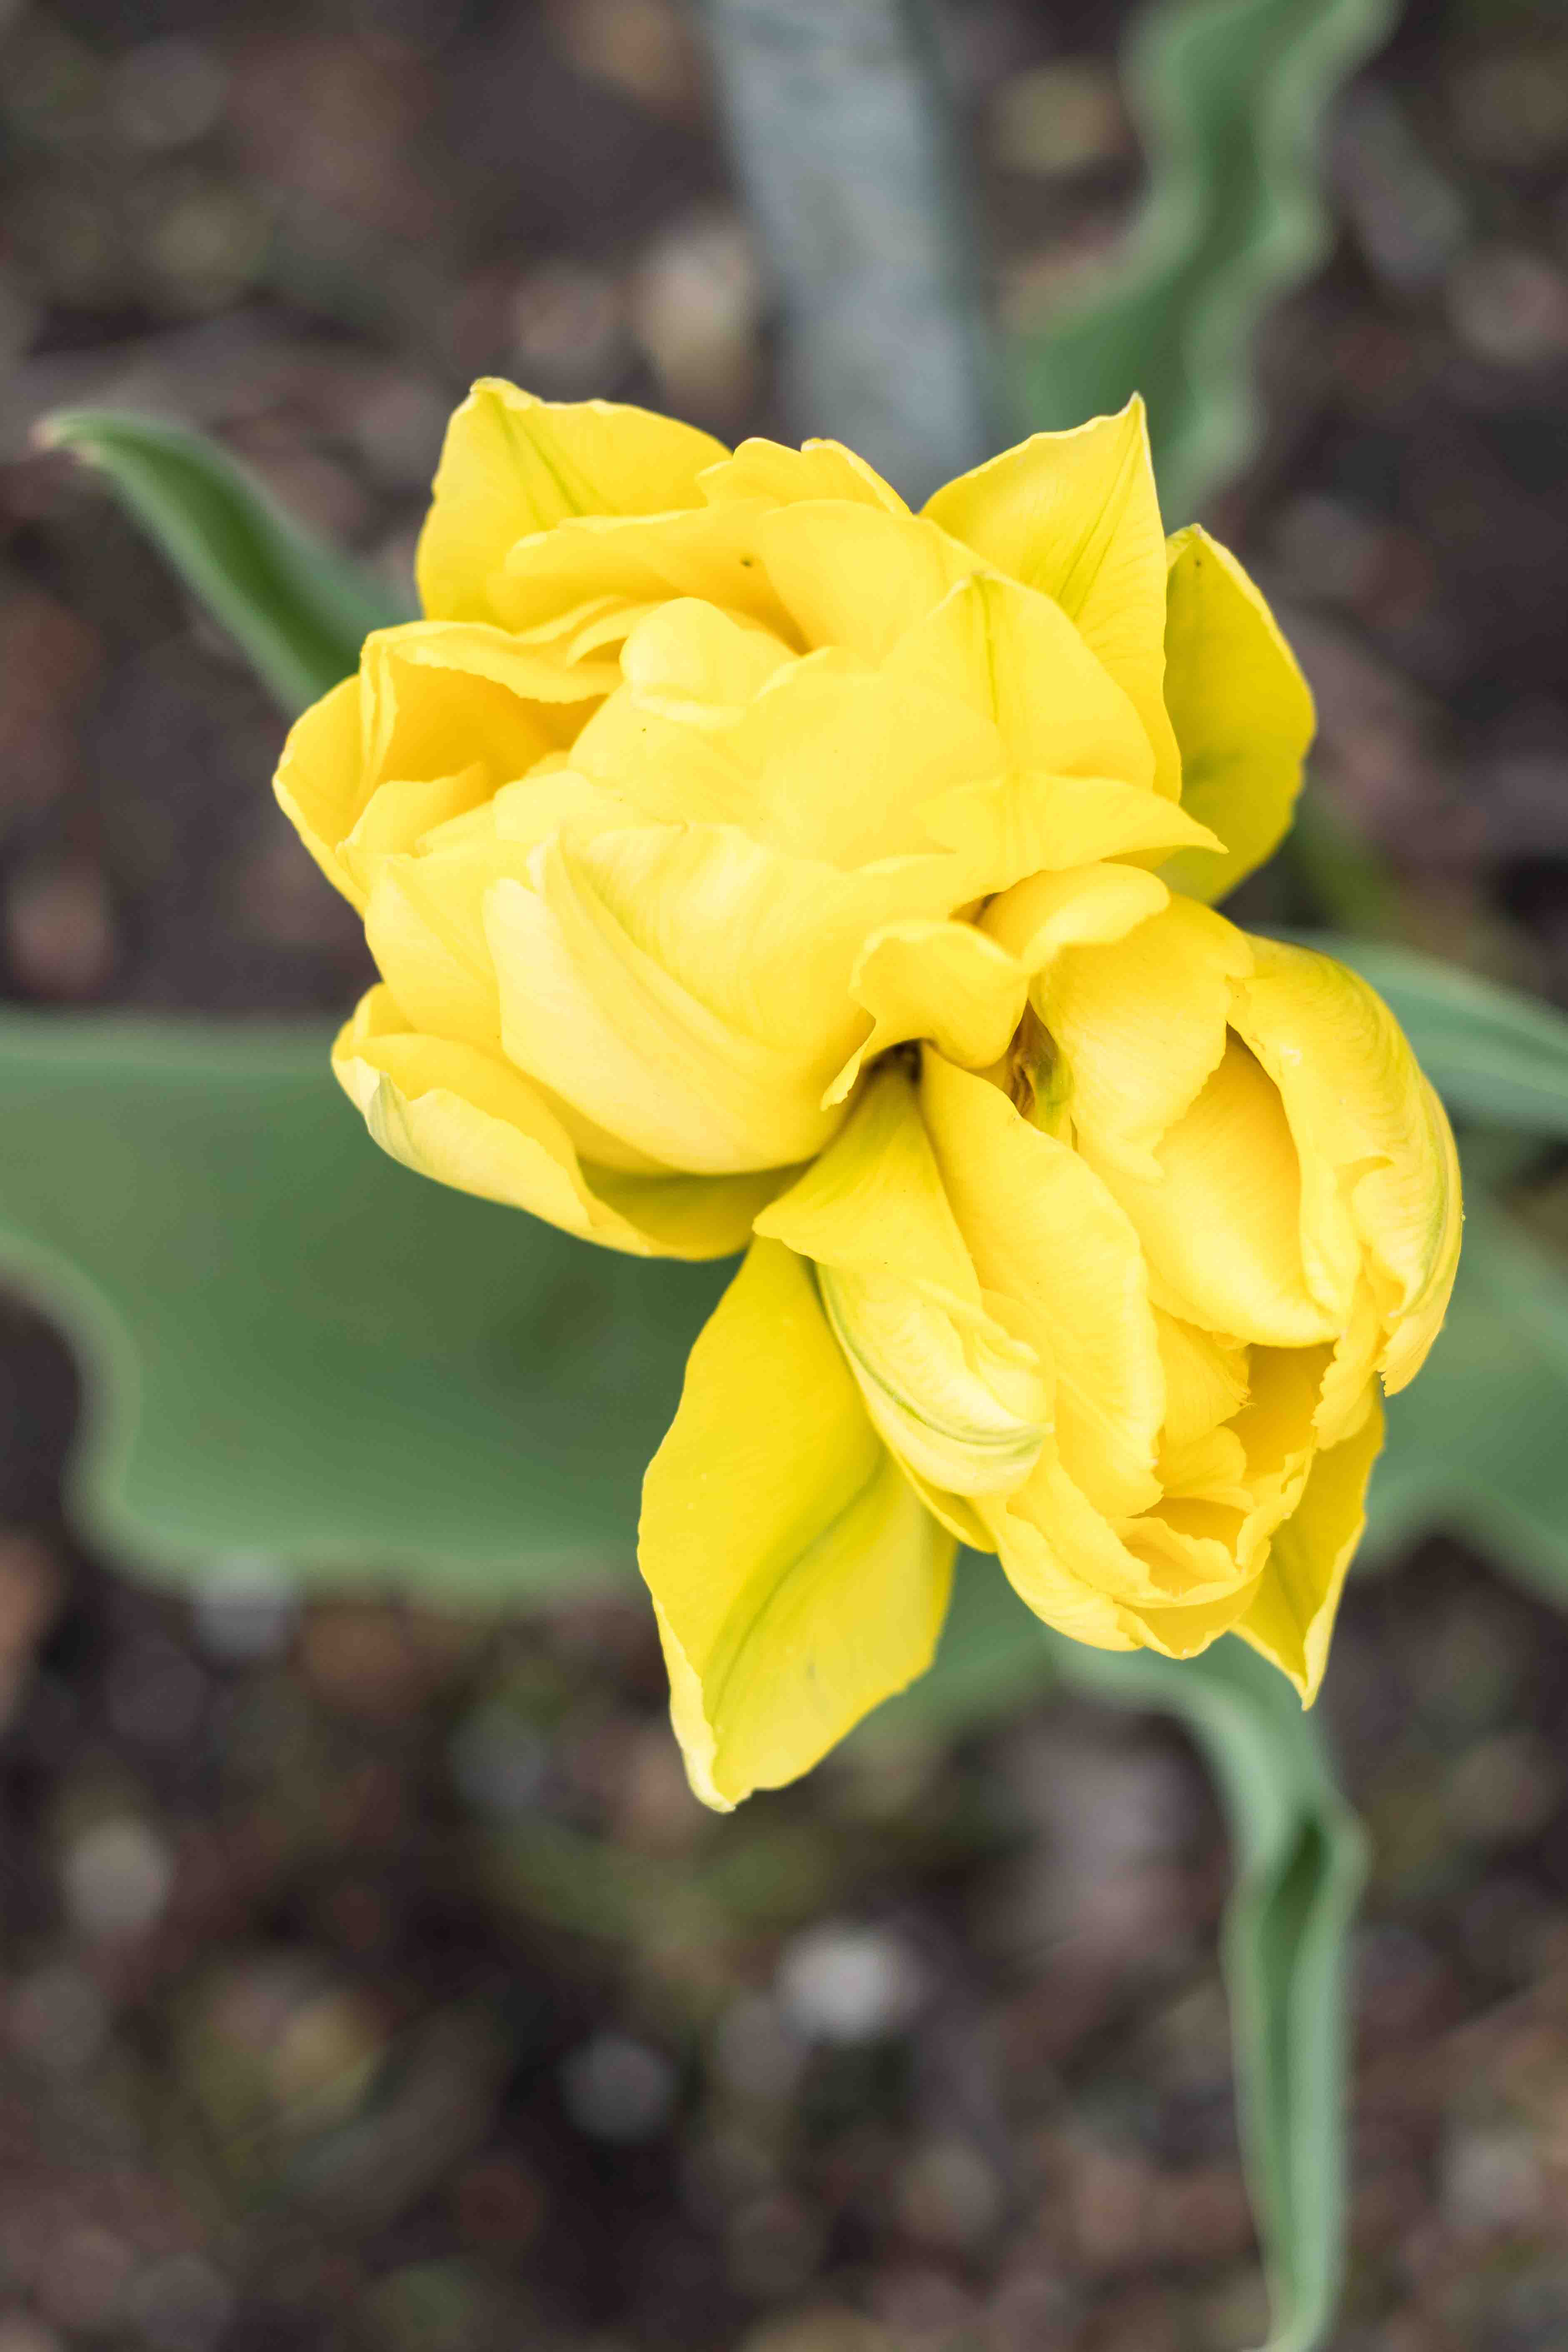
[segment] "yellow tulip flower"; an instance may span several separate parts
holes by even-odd
[[[600,402],[557,406],[487,381],[453,418],[418,558],[426,619],[372,635],[358,671],[298,722],[279,771],[278,795],[323,869],[361,911],[382,978],[342,1034],[334,1066],[380,1145],[414,1168],[623,1252],[745,1259],[693,1350],[676,1418],[647,1474],[639,1539],[692,1785],[718,1807],[796,1776],[931,1659],[960,1542],[993,1551],[1027,1606],[1084,1643],[1187,1656],[1234,1629],[1313,1696],[1382,1431],[1379,1393],[1412,1378],[1441,1323],[1459,1248],[1459,1181],[1447,1122],[1389,1012],[1363,982],[1325,957],[1240,932],[1209,905],[1271,852],[1287,828],[1313,721],[1310,693],[1261,597],[1236,561],[1199,528],[1163,536],[1142,407],[1029,441],[944,488],[920,515],[843,446],[721,446],[684,425]]]

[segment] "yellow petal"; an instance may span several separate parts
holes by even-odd
[[[994,722],[1011,765],[1041,772],[1116,778],[1147,788],[1153,778],[1153,754],[1134,705],[1056,602],[1010,579],[977,572],[916,612],[931,583],[906,591],[910,610],[895,648],[886,647],[888,674],[903,683],[951,696]],[[841,580],[838,593],[847,601],[858,584],[852,572]]]
[[[1362,1250],[1389,1337],[1383,1367],[1391,1393],[1413,1377],[1441,1325],[1458,1262],[1461,1210],[1458,1169],[1447,1120],[1391,1013],[1367,983],[1330,958],[1276,941],[1258,940],[1255,976],[1241,990],[1234,1021],[1278,1086],[1304,1169],[1303,1241],[1308,1270],[1321,1295],[1335,1299],[1342,1322],[1349,1314]]]
[[[713,1010],[634,939],[595,886],[594,873],[558,836],[531,854],[531,887],[510,879],[495,883],[486,900],[486,930],[500,987],[503,1041],[510,1059],[606,1129],[668,1167],[694,1174],[732,1173],[789,1164],[812,1156],[832,1134],[837,1117],[820,1108],[821,1093],[843,1047],[815,1061],[766,1042]],[[717,957],[710,967],[715,981],[744,985],[744,974]]]
[[[1180,789],[1181,767],[1161,690],[1164,667],[1165,556],[1142,401],[1135,396],[1119,415],[1096,419],[1068,432],[1038,434],[936,492],[924,512],[1002,572],[1056,600],[1076,625],[1085,643],[1131,698],[1155,755],[1155,790],[1173,799]]]
[[[489,582],[489,602],[503,625],[526,639],[560,646],[563,618],[594,606],[593,632],[608,644],[618,625],[629,627],[651,607],[671,597],[700,598],[791,638],[793,626],[757,551],[757,530],[773,509],[758,499],[654,514],[581,517],[515,541]]]
[[[982,919],[983,932],[1009,952],[1030,977],[1043,971],[1066,949],[1089,942],[1103,943],[1120,940],[1167,907],[1170,894],[1162,879],[1139,868],[1107,862],[1035,874],[993,898]]]
[[[712,604],[687,597],[661,604],[629,633],[622,651],[621,670],[637,709],[704,729],[734,726],[769,679],[792,657],[789,648],[763,628],[741,625]]]
[[[955,1496],[1001,1491],[1022,1483],[1040,1451],[1048,1415],[1047,1390],[1035,1351],[988,1311],[942,1186],[910,1078],[896,1066],[880,1070],[838,1135],[810,1170],[759,1215],[756,1229],[817,1262],[823,1304],[880,1434],[921,1481]]]
[[[374,1141],[406,1166],[449,1186],[525,1210],[584,1239],[632,1254],[701,1258],[726,1255],[743,1244],[753,1211],[767,1192],[755,1180],[615,1179],[615,1193],[585,1162],[543,1095],[499,1057],[468,1045],[412,1031],[386,987],[371,990],[333,1045],[333,1071],[365,1118]]]
[[[1366,1488],[1384,1435],[1383,1413],[1373,1391],[1368,1391],[1368,1410],[1359,1430],[1342,1443],[1318,1454],[1302,1496],[1290,1517],[1276,1531],[1256,1598],[1237,1630],[1293,1683],[1308,1706],[1314,1701],[1324,1672],[1334,1622],[1345,1578],[1364,1526]]]
[[[994,779],[954,786],[923,803],[919,813],[927,835],[963,855],[976,878],[974,895],[1003,891],[1024,877],[1172,848],[1181,843],[1213,841],[1179,805],[1144,788],[1110,778],[1016,771]],[[1150,898],[1144,912],[1164,901]]]
[[[587,724],[573,751],[574,763],[658,820],[739,824],[773,848],[847,867],[903,854],[928,853],[938,863],[922,815],[925,803],[963,782],[995,774],[1001,756],[994,727],[961,703],[865,670],[829,650],[782,667],[731,726],[693,726],[648,709],[628,688],[610,698]],[[975,895],[967,864],[952,877],[952,905]]]
[[[1073,1120],[1088,1147],[1148,1181],[1160,1181],[1153,1148],[1194,1100],[1224,1054],[1233,984],[1252,968],[1245,935],[1205,908],[1177,898],[1112,943],[1068,946],[1035,978],[1031,999],[1071,1073]]]
[[[489,803],[492,783],[485,762],[477,761],[453,775],[421,781],[387,782],[374,793],[349,835],[338,845],[338,857],[361,894],[361,904],[367,901],[384,860],[415,849],[431,831]]]
[[[969,924],[915,918],[883,927],[868,940],[851,975],[850,992],[873,1017],[873,1030],[837,1076],[825,1098],[830,1104],[846,1098],[865,1063],[896,1043],[920,1038],[934,1041],[946,1058],[966,1067],[983,1068],[998,1060],[1006,1049],[1024,1011],[1027,973],[1004,949]]]
[[[1066,1472],[1100,1510],[1120,1515],[1142,1509],[1158,1495],[1152,1470],[1164,1405],[1164,1385],[1142,1251],[1129,1221],[1080,1155],[1026,1123],[999,1087],[952,1066],[927,1048],[922,1060],[921,1104],[942,1181],[984,1289],[1016,1302],[1043,1361],[1056,1369],[1056,1438]]]
[[[1311,696],[1299,666],[1261,595],[1234,556],[1194,524],[1171,539],[1165,637],[1165,697],[1182,754],[1183,805],[1220,836],[1226,854],[1186,851],[1163,869],[1173,887],[1208,903],[1220,898],[1271,855],[1289,828],[1316,720]]]
[[[806,646],[840,646],[879,665],[907,633],[975,567],[976,558],[930,523],[857,499],[817,499],[775,509],[756,525],[756,543],[774,589]]]
[[[1185,1319],[1240,1339],[1289,1347],[1333,1339],[1336,1320],[1308,1290],[1300,1247],[1301,1170],[1277,1089],[1245,1047],[1233,1035],[1217,1067],[1188,1111],[1168,1129],[1154,1155],[1161,1172],[1158,1181],[1142,1181],[1111,1160],[1099,1162],[1104,1180],[1133,1221],[1156,1280],[1156,1301]]]
[[[1194,1443],[1233,1418],[1247,1401],[1248,1387],[1247,1349],[1158,1309],[1154,1319],[1166,1385],[1165,1439],[1180,1445]]]
[[[421,538],[416,568],[424,609],[435,618],[503,619],[489,601],[489,584],[513,542],[576,515],[644,515],[700,503],[699,475],[727,453],[710,436],[672,419],[598,400],[577,404],[545,403],[502,380],[481,379],[451,419],[434,487],[433,504]]]
[[[758,1241],[692,1350],[678,1413],[646,1476],[638,1549],[642,1570],[655,1601],[672,1684],[672,1713],[694,1790],[709,1804],[728,1809],[759,1787],[780,1786],[807,1770],[869,1710],[928,1666],[947,1605],[954,1544],[923,1507],[878,1438],[820,1307],[809,1268],[779,1243]]]
[[[742,442],[731,457],[707,468],[700,478],[703,495],[713,504],[761,499],[783,504],[822,499],[859,500],[895,515],[908,516],[909,509],[898,493],[857,454],[833,440],[809,439],[798,449],[756,436]]]
[[[363,911],[363,893],[336,853],[362,814],[366,795],[362,790],[361,684],[357,676],[343,680],[301,715],[289,730],[274,781],[275,795],[313,859],[334,887]]]

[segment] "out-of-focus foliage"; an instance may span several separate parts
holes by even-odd
[[[8,1132],[27,1148],[6,1152],[0,1181],[0,1264],[64,1323],[93,1373],[92,1409],[73,1472],[77,1515],[111,1549],[156,1575],[199,1579],[223,1561],[259,1557],[306,1575],[402,1574],[437,1592],[500,1604],[629,1571],[639,1475],[668,1420],[689,1347],[721,1286],[713,1270],[639,1264],[586,1247],[513,1213],[424,1182],[384,1158],[353,1125],[331,1080],[322,1030],[10,1014],[0,1028],[0,1091]]]
[[[1265,311],[1321,260],[1328,237],[1316,153],[1324,111],[1341,83],[1384,37],[1395,16],[1394,0],[1164,0],[1140,17],[1123,63],[1127,94],[1144,132],[1151,180],[1144,209],[1125,257],[1082,301],[1022,340],[1015,360],[1025,416],[1033,427],[1060,427],[1120,406],[1135,388],[1145,394],[1167,520],[1180,522],[1247,457],[1258,433],[1250,347]]]
[[[408,616],[395,598],[328,541],[307,530],[282,511],[253,478],[208,437],[174,422],[108,410],[79,409],[56,413],[43,428],[46,440],[99,468],[197,600],[233,637],[282,707],[291,712],[303,709],[357,667],[360,645],[370,631]]]

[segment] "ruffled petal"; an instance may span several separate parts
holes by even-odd
[[[596,400],[574,404],[547,403],[500,379],[479,381],[450,421],[434,487],[433,502],[420,541],[416,569],[426,613],[443,619],[503,620],[490,599],[490,583],[513,542],[577,515],[644,515],[700,503],[700,473],[728,454],[710,435],[639,408]]]
[[[1368,1389],[1364,1419],[1357,1430],[1339,1444],[1318,1454],[1302,1493],[1290,1517],[1276,1530],[1256,1597],[1236,1630],[1293,1683],[1308,1706],[1314,1701],[1325,1669],[1335,1616],[1348,1570],[1364,1527],[1366,1488],[1384,1438],[1384,1416],[1374,1391]]]
[[[846,1098],[865,1064],[894,1044],[920,1038],[932,1041],[946,1058],[965,1067],[984,1068],[1004,1055],[1025,1008],[1028,973],[1009,953],[972,924],[915,918],[883,927],[868,940],[851,975],[850,992],[873,1017],[872,1030],[834,1079],[826,1098],[829,1105]]]
[[[1171,539],[1165,637],[1165,697],[1181,750],[1184,806],[1220,836],[1226,853],[1185,852],[1163,869],[1173,887],[1205,902],[1218,900],[1272,854],[1289,828],[1316,720],[1310,691],[1267,604],[1235,557],[1194,524]]]
[[[655,1602],[671,1679],[673,1718],[693,1788],[706,1803],[727,1810],[759,1787],[781,1786],[808,1769],[865,1715],[929,1665],[946,1609],[955,1544],[919,1499],[879,1439],[820,1307],[809,1269],[780,1243],[758,1240],[693,1349],[677,1416],[645,1477],[639,1560]]]
[[[1134,704],[1155,758],[1154,789],[1173,799],[1180,790],[1181,768],[1162,691],[1165,657],[1165,552],[1142,400],[1135,396],[1119,415],[1095,419],[1071,431],[1037,435],[937,491],[925,513],[1004,572],[1054,599],[1074,622],[1084,641]]]

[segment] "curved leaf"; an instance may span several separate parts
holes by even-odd
[[[58,412],[40,423],[37,436],[47,446],[64,448],[105,473],[115,494],[175,569],[190,592],[234,638],[279,703],[292,715],[355,669],[364,635],[406,616],[389,592],[325,541],[293,521],[244,467],[205,436],[177,423],[111,410],[79,409]]]
[[[389,1576],[500,1605],[610,1574],[630,1576],[640,1476],[678,1402],[686,1351],[722,1286],[722,1269],[646,1264],[588,1247],[515,1213],[427,1183],[377,1151],[328,1076],[324,1031],[9,1013],[0,1019],[0,1269],[61,1321],[89,1372],[88,1408],[69,1475],[74,1516],[117,1554],[161,1579],[203,1578],[226,1559],[254,1555],[334,1580]]]
[[[1017,369],[1026,416],[1034,427],[1065,427],[1121,407],[1133,390],[1144,393],[1166,520],[1184,520],[1213,488],[1244,464],[1258,436],[1248,348],[1264,312],[1318,263],[1328,244],[1315,148],[1323,113],[1337,87],[1385,37],[1396,15],[1396,0],[1163,0],[1139,20],[1124,58],[1128,95],[1144,134],[1152,184],[1124,257],[1093,294],[1018,342]]]

